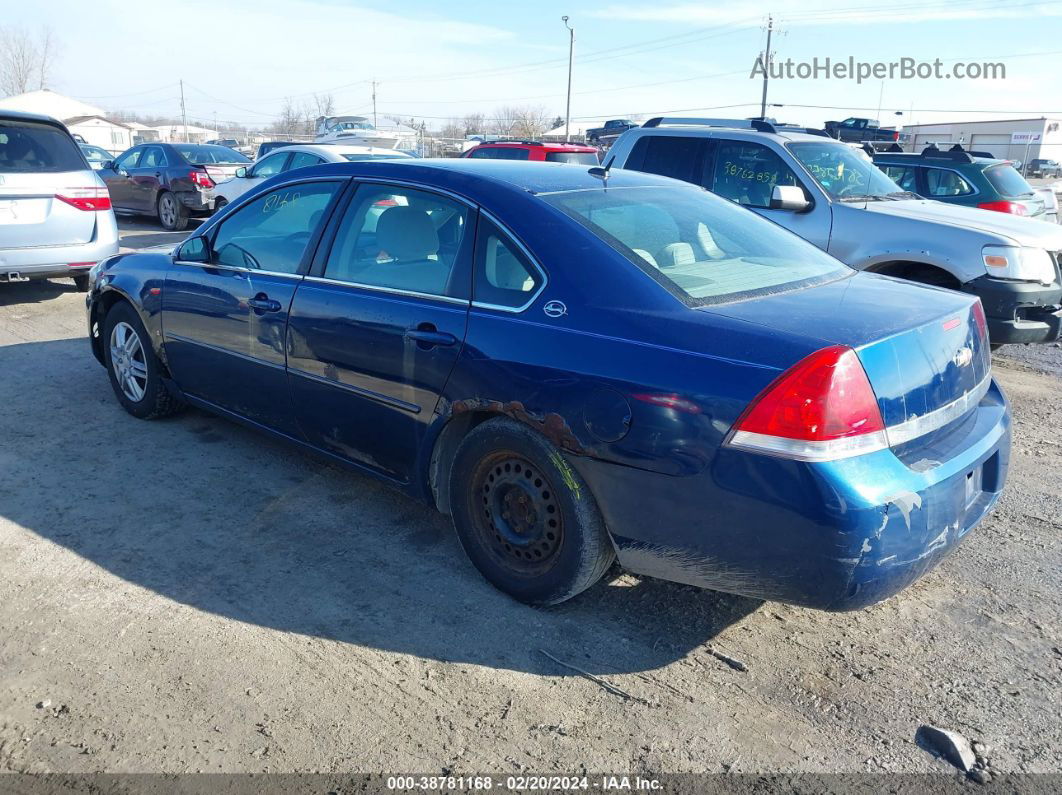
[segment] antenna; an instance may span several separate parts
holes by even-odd
[[[603,167],[598,165],[587,170],[591,176],[601,179],[603,183],[603,187],[607,190],[607,182],[610,174],[610,170],[615,159],[615,153],[608,158]]]

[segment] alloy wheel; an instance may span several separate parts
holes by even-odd
[[[135,403],[141,402],[146,394],[148,373],[145,354],[138,333],[127,323],[123,321],[116,324],[112,330],[110,338],[110,360],[112,371],[125,397]]]

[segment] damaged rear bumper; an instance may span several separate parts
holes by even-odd
[[[805,463],[722,448],[709,470],[692,477],[665,476],[576,456],[570,458],[596,495],[623,566],[636,573],[751,597],[829,610],[854,610],[884,600],[914,582],[946,557],[995,504],[1005,482],[1010,450],[1010,421],[1005,399],[995,382],[975,412],[913,456],[888,450],[828,463]]]

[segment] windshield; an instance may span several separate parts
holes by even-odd
[[[71,138],[69,134],[50,125],[27,122],[0,122],[0,173],[53,173],[86,170],[86,165],[77,144]]]
[[[865,153],[844,144],[824,142],[790,143],[788,149],[815,180],[834,200],[862,200],[908,194],[874,164]]]
[[[595,166],[600,164],[596,152],[547,152],[545,156],[545,161]]]
[[[988,180],[1001,196],[1009,198],[1027,196],[1031,196],[1034,191],[1030,184],[1009,164],[998,164],[986,168],[983,173]]]
[[[668,187],[614,188],[556,193],[541,197],[592,232],[689,304],[706,304],[737,300],[822,283],[851,274],[850,268],[795,235],[741,207],[698,188]]]
[[[250,163],[249,159],[240,153],[227,147],[214,145],[174,144],[173,146],[184,159],[192,165]]]

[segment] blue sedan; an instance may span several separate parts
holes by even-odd
[[[1010,443],[1009,406],[992,377],[984,314],[976,297],[855,271],[779,227],[698,187],[647,174],[563,165],[457,159],[330,164],[278,174],[208,221],[174,250],[117,255],[96,266],[88,299],[91,346],[124,409],[138,418],[162,418],[190,404],[253,426],[388,482],[450,515],[463,548],[483,577],[518,600],[541,605],[559,603],[593,585],[615,560],[632,572],[734,593],[831,610],[857,609],[893,595],[940,562],[994,505],[1005,483]]]

